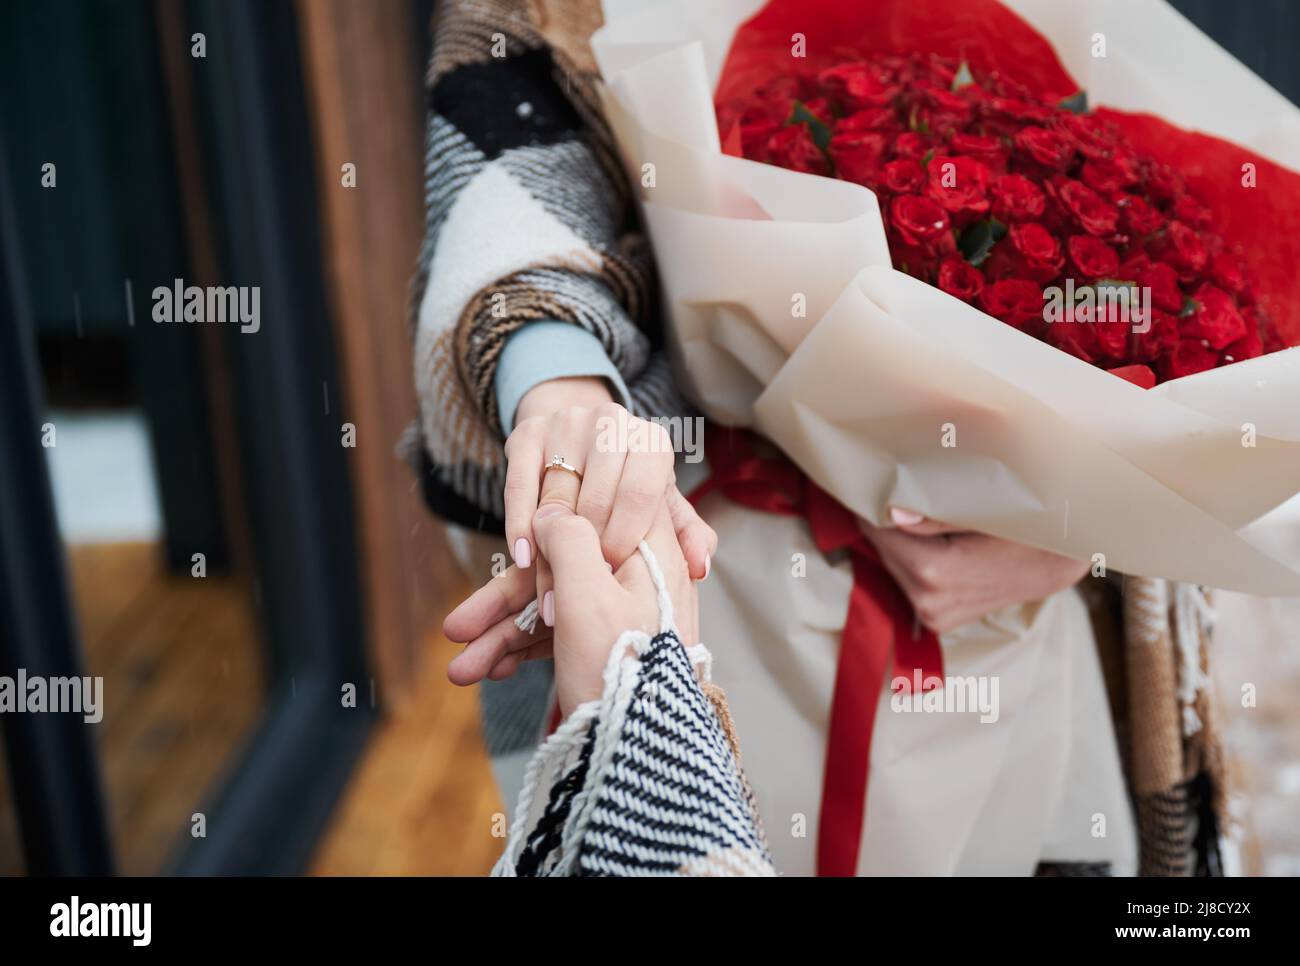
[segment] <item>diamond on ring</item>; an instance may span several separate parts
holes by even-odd
[[[557,454],[552,456],[550,461],[545,468],[548,471],[552,469],[560,469],[572,473],[581,480],[582,476],[581,472],[574,466],[568,463],[563,456]]]

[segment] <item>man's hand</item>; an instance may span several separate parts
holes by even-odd
[[[1044,598],[1077,582],[1088,572],[1088,563],[972,531],[963,531],[900,508],[891,508],[891,519],[897,528],[876,527],[861,519],[860,528],[877,549],[887,569],[898,582],[924,625],[940,633],[960,627],[1006,606]]]

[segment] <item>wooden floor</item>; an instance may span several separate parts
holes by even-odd
[[[317,875],[481,875],[487,873],[505,845],[503,808],[480,736],[476,689],[453,687],[446,679],[445,669],[457,648],[440,635],[430,635],[420,676],[403,708],[393,710],[380,722],[325,835],[310,872]],[[460,591],[448,596],[453,603],[465,595]]]
[[[111,827],[120,871],[132,875],[156,872],[189,829],[192,814],[235,761],[261,709],[264,691],[260,640],[251,603],[243,586],[232,578],[212,574],[202,579],[165,573],[157,546],[148,542],[70,546],[67,554],[88,675],[104,677],[104,717],[93,729],[103,769]],[[11,798],[0,787],[0,875],[21,872],[20,859],[5,828],[14,828]]]

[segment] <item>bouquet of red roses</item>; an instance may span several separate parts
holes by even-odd
[[[719,424],[755,427],[842,505],[879,526],[889,505],[1078,558],[1097,555],[1123,572],[1266,594],[1300,594],[1300,549],[1292,535],[1300,509],[1300,352],[1300,238],[1300,112],[1161,2],[1030,0],[718,0],[706,5],[666,0],[614,15],[592,41],[606,86],[606,110],[641,197],[664,288],[678,373],[694,403]]]
[[[801,172],[835,177],[871,188],[881,205],[894,266],[1063,351],[1146,386],[1281,349],[1281,339],[1255,304],[1250,277],[1215,225],[1215,215],[1172,166],[1141,153],[1115,124],[1087,113],[1085,94],[1054,100],[997,71],[975,71],[967,62],[933,53],[875,54],[843,49],[832,52],[833,66],[789,73],[718,107],[720,129],[737,131],[744,157]]]
[[[767,810],[798,815],[817,802],[817,870],[853,873],[863,840],[885,867],[907,869],[911,854],[959,855],[971,825],[931,806],[960,790],[979,806],[1010,745],[952,727],[882,741],[888,753],[871,760],[880,675],[922,683],[949,662],[1011,681],[1027,669],[1051,667],[1090,632],[1081,606],[1053,622],[1038,609],[1027,627],[1005,611],[975,626],[993,635],[951,651],[917,629],[906,603],[862,539],[855,516],[884,527],[890,506],[1081,559],[1131,574],[1266,594],[1300,593],[1300,349],[1300,233],[1300,112],[1160,2],[1137,0],[605,0],[607,24],[592,41],[606,87],[606,107],[655,244],[677,374],[688,395],[717,424],[754,428],[795,464],[763,457],[760,446],[710,447],[711,481],[731,502],[702,505],[731,559],[719,560],[711,607],[744,625],[743,644],[723,653],[734,707],[747,708]],[[1013,724],[1040,750],[1066,730],[1047,714]],[[849,556],[854,579],[846,604],[829,591],[832,554]],[[825,558],[819,579],[791,580],[782,555]],[[1200,665],[1191,647],[1183,682],[1195,693]],[[1180,619],[1180,640],[1198,640],[1195,615]],[[797,864],[808,857],[792,840],[775,847]],[[876,823],[861,823],[870,778]],[[784,527],[783,514],[804,516],[806,528]]]

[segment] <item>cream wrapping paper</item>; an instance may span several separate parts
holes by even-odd
[[[735,28],[763,5],[759,0],[606,0],[606,24],[592,41],[604,81],[607,111],[642,199],[666,294],[671,343],[687,393],[710,418],[763,432],[844,505],[878,525],[892,503],[956,524],[1086,560],[1100,553],[1109,569],[1267,595],[1300,595],[1300,349],[1288,350],[1142,390],[1013,329],[952,297],[891,268],[876,197],[863,187],[722,155],[711,97]],[[1102,0],[1065,5],[1043,0],[1013,0],[1007,4],[1045,36],[1096,104],[1157,113],[1171,122],[1228,138],[1294,169],[1300,168],[1300,112],[1163,3]],[[1090,39],[1105,32],[1108,57],[1089,57]],[[1251,426],[1256,446],[1242,445]]]

